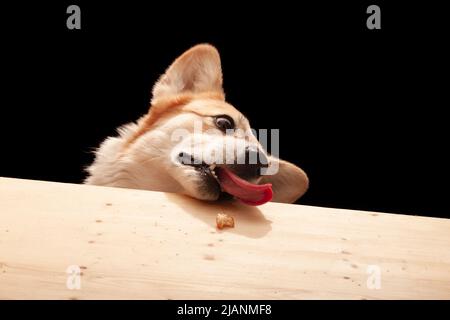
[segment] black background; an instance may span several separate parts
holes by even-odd
[[[375,2],[350,4],[345,1],[316,2],[312,4],[287,2],[253,3],[200,1],[179,3],[121,2],[57,1],[53,4],[29,2],[2,5],[1,28],[2,40],[0,133],[2,140],[0,176],[81,183],[85,176],[83,170],[93,159],[91,152],[106,136],[114,134],[119,125],[135,120],[147,111],[153,83],[174,58],[193,45],[208,41],[221,51],[226,98],[249,118],[254,128],[280,128],[280,156],[302,167],[310,176],[310,191],[298,202],[303,204],[444,217],[450,217],[448,196],[449,158],[447,154],[449,130],[448,126],[449,52],[445,10],[436,4],[393,3]],[[366,29],[366,7],[373,3],[381,6],[382,30]],[[68,30],[66,9],[71,3],[81,6],[81,30]]]
[[[205,319],[200,316],[181,316],[177,315],[178,308],[186,304],[191,307],[202,306],[220,309],[222,304],[240,305],[251,304],[263,304],[272,306],[270,315],[232,315],[228,317],[224,315],[213,313],[206,319],[284,319],[294,317],[298,318],[312,315],[319,319],[339,316],[343,316],[347,319],[359,319],[368,314],[374,319],[382,319],[389,315],[395,318],[408,318],[412,317],[425,318],[430,316],[430,312],[439,313],[445,313],[449,305],[448,301],[346,301],[305,301],[267,300],[259,301],[251,300],[209,301],[188,300],[168,301],[155,300],[149,301],[79,301],[0,301],[4,314],[8,311],[13,314],[23,316],[42,314],[51,319],[60,319],[62,314],[67,319],[79,319],[87,315],[121,319],[125,318],[168,319]]]

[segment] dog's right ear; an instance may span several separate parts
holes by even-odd
[[[158,99],[183,93],[217,92],[223,94],[222,81],[222,74],[220,56],[216,48],[207,44],[202,44],[193,47],[177,58],[160,78],[153,88],[153,94],[152,103],[155,103]]]
[[[271,175],[264,175],[260,182],[261,184],[270,183],[272,184],[273,196],[272,202],[293,203],[307,191],[309,184],[309,180],[305,172],[300,168],[293,164],[283,160],[270,156],[270,161],[272,165],[277,165],[277,170]]]

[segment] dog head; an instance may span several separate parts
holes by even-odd
[[[209,45],[197,45],[176,59],[155,84],[153,90],[153,96],[149,113],[140,119],[137,125],[130,129],[124,129],[119,155],[113,162],[120,163],[120,174],[115,174],[125,183],[116,185],[171,192],[183,193],[202,200],[216,200],[225,195],[231,195],[250,205],[258,205],[271,200],[279,202],[293,202],[304,194],[308,186],[308,178],[302,170],[294,165],[271,156],[265,151],[252,131],[248,119],[234,107],[226,102],[222,86],[222,75],[220,57],[216,49]],[[89,172],[94,176],[95,168]]]

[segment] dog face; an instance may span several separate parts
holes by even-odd
[[[294,165],[271,156],[265,151],[253,133],[247,118],[225,100],[222,85],[222,74],[219,54],[215,48],[209,45],[198,45],[187,51],[174,62],[160,78],[153,88],[153,96],[150,111],[135,124],[131,124],[119,129],[120,136],[106,139],[97,152],[95,162],[87,169],[90,174],[86,183],[182,193],[201,200],[216,200],[225,195],[230,195],[250,205],[258,205],[271,200],[282,202],[293,202],[306,191],[308,184],[307,176],[302,170]]]

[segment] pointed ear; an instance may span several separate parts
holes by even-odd
[[[223,93],[222,84],[222,74],[220,57],[216,48],[207,44],[202,44],[193,47],[177,58],[156,83],[153,88],[153,96],[152,103],[158,99],[177,94],[190,92],[194,93],[209,92],[216,92]]]
[[[269,172],[278,166],[278,170],[273,170],[277,172],[272,175],[264,175],[262,178],[261,183],[272,183],[273,197],[272,201],[276,202],[293,203],[305,193],[309,185],[309,181],[307,175],[303,170],[291,163],[278,159],[274,157],[270,157],[271,166],[268,171]]]

